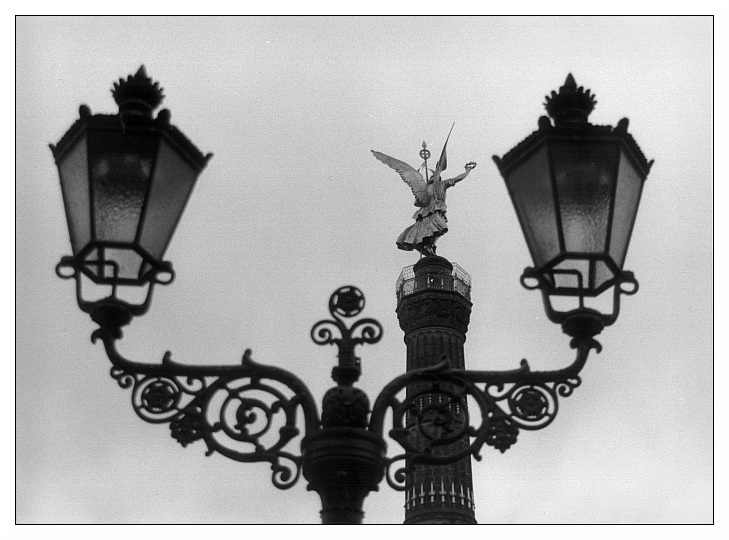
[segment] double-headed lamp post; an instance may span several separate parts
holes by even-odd
[[[480,371],[452,369],[446,356],[434,367],[410,371],[390,381],[371,405],[365,392],[353,386],[362,371],[354,347],[380,341],[382,325],[372,318],[346,322],[364,309],[363,293],[354,286],[340,287],[329,299],[330,318],[314,324],[310,335],[316,344],[338,346],[338,363],[331,372],[337,385],[325,393],[320,414],[314,397],[297,376],[281,368],[254,362],[248,349],[238,365],[191,365],[174,362],[168,352],[159,364],[127,360],[116,349],[124,326],[148,310],[155,285],[172,282],[175,273],[163,256],[198,177],[211,155],[204,155],[171,123],[169,110],[152,113],[163,99],[162,89],[148,77],[143,66],[136,74],[114,84],[112,94],[120,109],[116,115],[93,114],[83,105],[78,119],[52,150],[58,168],[73,254],[62,258],[55,271],[61,277],[75,279],[78,306],[100,326],[92,334],[92,341],[101,340],[112,364],[111,375],[122,388],[130,390],[133,410],[146,422],[169,424],[172,436],[184,446],[202,439],[209,455],[216,452],[239,462],[269,462],[273,485],[288,490],[302,475],[322,499],[322,523],[362,523],[364,498],[385,478],[396,491],[408,489],[416,465],[452,463],[470,455],[478,458],[484,443],[503,452],[516,442],[518,431],[543,429],[555,419],[559,398],[569,396],[580,383],[579,373],[592,349],[602,348],[594,337],[617,319],[621,294],[637,292],[637,281],[623,266],[644,182],[651,166],[627,131],[627,118],[615,126],[594,126],[586,120],[596,100],[569,76],[559,92],[547,97],[548,116],[539,119],[539,129],[495,162],[505,180],[536,266],[526,269],[520,280],[527,289],[541,289],[547,314],[570,337],[577,356],[569,366],[554,371],[532,371],[526,361],[510,371]],[[111,288],[108,297],[87,301],[83,285],[89,281]],[[128,286],[147,293],[143,302],[131,303],[118,294]],[[422,408],[415,402],[428,390],[449,398]],[[605,313],[589,306],[590,299],[610,294],[612,309]],[[575,305],[561,311],[553,303],[556,298],[571,299]],[[393,456],[387,453],[386,434],[400,447]],[[466,437],[466,447],[450,444]],[[467,398],[477,405],[468,413]],[[299,450],[291,441],[302,436]]]

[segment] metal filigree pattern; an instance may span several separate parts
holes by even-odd
[[[364,309],[365,299],[361,290],[353,286],[346,286],[340,288],[331,295],[329,302],[329,311],[333,318],[319,321],[311,328],[311,338],[317,345],[337,345],[339,365],[334,368],[332,375],[335,381],[342,385],[350,385],[358,379],[361,372],[360,359],[356,357],[354,352],[357,345],[377,343],[381,339],[383,331],[381,325],[377,320],[370,318],[358,319],[349,328],[342,317],[348,318],[356,316]]]
[[[322,430],[314,399],[302,381],[286,370],[253,362],[249,349],[238,366],[199,366],[175,363],[168,351],[160,364],[135,363],[118,354],[116,343],[122,336],[121,327],[129,323],[134,315],[129,305],[114,298],[107,298],[94,305],[85,306],[100,327],[92,334],[92,341],[101,340],[112,363],[111,375],[122,388],[130,390],[132,407],[137,415],[146,422],[169,425],[172,437],[185,447],[201,439],[206,443],[208,456],[216,452],[238,462],[270,462],[273,484],[282,490],[293,486],[305,470],[305,459],[300,452],[291,451],[294,439],[311,436]],[[330,391],[324,401],[327,414],[321,414],[324,425],[356,427],[367,435],[367,418],[369,403],[363,391],[350,387],[359,374],[359,359],[354,356],[354,346],[379,341],[382,335],[381,323],[373,319],[360,319],[348,327],[342,320],[359,314],[364,307],[364,296],[360,290],[352,286],[339,288],[330,298],[329,309],[333,319],[317,322],[311,333],[315,344],[336,344],[339,349],[339,365],[334,368],[340,385]],[[297,425],[297,417],[303,420],[303,429]]]
[[[363,391],[352,387],[360,372],[359,360],[354,354],[354,346],[379,341],[383,333],[379,321],[364,318],[347,327],[342,318],[358,315],[364,307],[364,295],[355,287],[342,287],[331,296],[328,309],[334,319],[317,322],[310,332],[315,343],[338,345],[340,359],[332,374],[338,385],[325,395],[321,423],[313,397],[301,380],[286,370],[253,362],[249,349],[238,366],[201,366],[178,364],[166,353],[160,364],[133,363],[119,354],[115,345],[122,335],[121,327],[133,318],[125,304],[111,300],[96,305],[90,315],[100,326],[92,335],[92,341],[101,340],[112,363],[111,375],[122,388],[130,390],[133,409],[147,423],[168,423],[172,437],[184,447],[203,439],[209,455],[216,452],[238,462],[269,462],[275,487],[289,489],[304,474],[311,489],[328,494],[332,471],[351,476],[353,464],[342,460],[342,452],[354,451],[373,479],[364,491],[375,489],[384,472],[390,486],[401,491],[409,487],[417,464],[450,464],[471,455],[478,459],[484,443],[503,452],[516,442],[520,429],[539,430],[552,423],[558,411],[559,398],[569,396],[580,383],[579,374],[591,349],[602,348],[586,330],[592,330],[591,320],[576,322],[571,346],[578,351],[572,366],[559,370],[533,373],[524,359],[519,369],[508,371],[469,371],[451,368],[447,358],[435,366],[409,372],[396,378],[384,388],[375,402],[368,422],[369,401]],[[384,436],[386,417],[391,419],[390,436],[404,451],[391,457],[386,456]],[[289,448],[301,436],[301,452],[294,453]],[[303,418],[303,430],[297,426],[297,417]],[[468,400],[474,400],[476,407],[467,407]]]
[[[301,435],[316,431],[319,423],[315,402],[308,390],[299,379],[283,369],[254,363],[248,350],[244,356],[242,364],[237,366],[191,366],[175,363],[168,352],[160,365],[135,363],[125,359],[116,351],[115,342],[121,335],[121,330],[101,327],[92,336],[92,340],[101,339],[112,362],[111,375],[122,388],[131,390],[132,407],[140,418],[151,423],[169,423],[172,436],[184,447],[199,440],[204,440],[208,456],[216,452],[239,462],[268,462],[272,468],[272,483],[282,490],[294,485],[301,475],[302,463],[301,455],[288,449],[292,440]],[[304,432],[295,424],[299,413],[304,417]]]
[[[480,451],[484,444],[504,452],[516,443],[519,430],[538,430],[550,425],[557,415],[560,397],[568,397],[580,383],[579,372],[583,366],[591,349],[601,350],[599,343],[591,339],[573,340],[572,346],[577,349],[577,356],[572,365],[564,369],[552,371],[531,371],[526,360],[517,370],[498,372],[457,370],[451,368],[446,357],[440,364],[404,374],[387,385],[375,401],[370,421],[370,430],[384,435],[386,414],[391,411],[392,423],[388,435],[402,447],[403,452],[387,459],[387,481],[394,489],[405,490],[409,486],[415,465],[451,463],[470,455],[480,460]],[[466,405],[467,398],[471,398],[476,406],[470,413]],[[409,390],[404,400],[396,397],[405,390]]]

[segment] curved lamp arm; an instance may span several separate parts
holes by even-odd
[[[387,481],[394,489],[405,490],[409,485],[415,464],[450,464],[472,454],[477,459],[484,444],[495,447],[503,453],[516,442],[519,429],[538,430],[548,426],[558,413],[559,397],[568,397],[581,382],[579,374],[585,363],[591,349],[601,350],[600,344],[590,336],[572,339],[571,346],[577,350],[575,360],[566,368],[549,371],[531,371],[527,361],[522,359],[520,368],[506,371],[476,371],[453,369],[447,357],[432,367],[411,371],[396,378],[385,387],[374,402],[369,430],[384,437],[385,421],[388,411],[392,412],[392,426],[388,434],[404,449],[403,453],[387,458]],[[480,424],[474,427],[467,406],[467,397],[473,398],[480,414]],[[404,390],[408,391],[402,401],[396,396]]]
[[[240,365],[195,366],[174,362],[168,350],[160,364],[134,362],[122,357],[115,344],[122,336],[121,327],[132,319],[124,305],[108,302],[92,312],[92,318],[101,325],[92,335],[92,341],[101,340],[112,364],[111,375],[122,388],[130,389],[133,409],[141,419],[151,423],[169,423],[172,436],[184,447],[200,439],[206,442],[208,456],[216,452],[239,462],[267,462],[271,464],[273,485],[281,489],[287,489],[296,483],[301,474],[303,456],[286,451],[287,444],[302,433],[296,425],[297,413],[302,412],[305,436],[318,430],[319,420],[316,404],[309,390],[299,378],[284,369],[253,362],[250,350],[246,350]]]

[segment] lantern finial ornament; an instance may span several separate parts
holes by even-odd
[[[112,93],[114,99],[118,105],[122,114],[140,114],[149,116],[154,109],[158,107],[164,98],[163,89],[147,75],[144,64],[138,70],[135,75],[129,75],[126,80],[120,78],[118,83],[114,83]]]
[[[552,91],[551,96],[545,96],[545,107],[550,117],[554,119],[556,124],[567,123],[583,123],[587,122],[587,118],[594,108],[596,102],[595,97],[590,90],[586,90],[582,87],[578,87],[571,72],[567,77],[563,86],[559,88],[559,93]]]

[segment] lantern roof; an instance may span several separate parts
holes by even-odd
[[[578,87],[572,74],[570,72],[563,86],[559,88],[559,93],[552,91],[550,96],[545,96],[546,101],[544,105],[550,117],[554,119],[557,124],[564,122],[584,122],[587,118],[594,108],[597,102],[594,95],[590,90],[586,90],[582,87]]]
[[[88,129],[94,129],[125,132],[126,128],[138,128],[162,134],[189,162],[201,171],[213,154],[204,154],[176,127],[170,123],[170,111],[166,109],[159,111],[156,118],[152,118],[152,112],[161,102],[164,96],[159,84],[148,77],[145,69],[142,65],[135,75],[129,75],[126,80],[120,79],[118,83],[114,83],[112,94],[119,107],[119,114],[92,114],[89,106],[81,105],[79,109],[80,118],[69,128],[56,145],[50,145],[55,161],[61,159],[73,146],[76,140]]]
[[[558,94],[552,90],[551,96],[546,97],[545,107],[549,115],[554,119],[554,123],[546,116],[539,117],[538,130],[533,132],[502,157],[492,156],[501,172],[505,172],[529,154],[546,139],[565,138],[584,140],[618,140],[622,142],[638,168],[645,178],[653,163],[653,159],[649,162],[633,137],[627,131],[629,122],[627,118],[621,119],[615,127],[608,125],[594,125],[588,122],[587,118],[597,102],[591,91],[578,86],[570,73]]]
[[[114,83],[111,91],[115,101],[123,112],[136,112],[139,114],[151,114],[151,111],[158,107],[164,98],[163,89],[147,75],[144,65],[141,65],[135,75],[129,75],[126,80],[120,78],[118,83]]]

